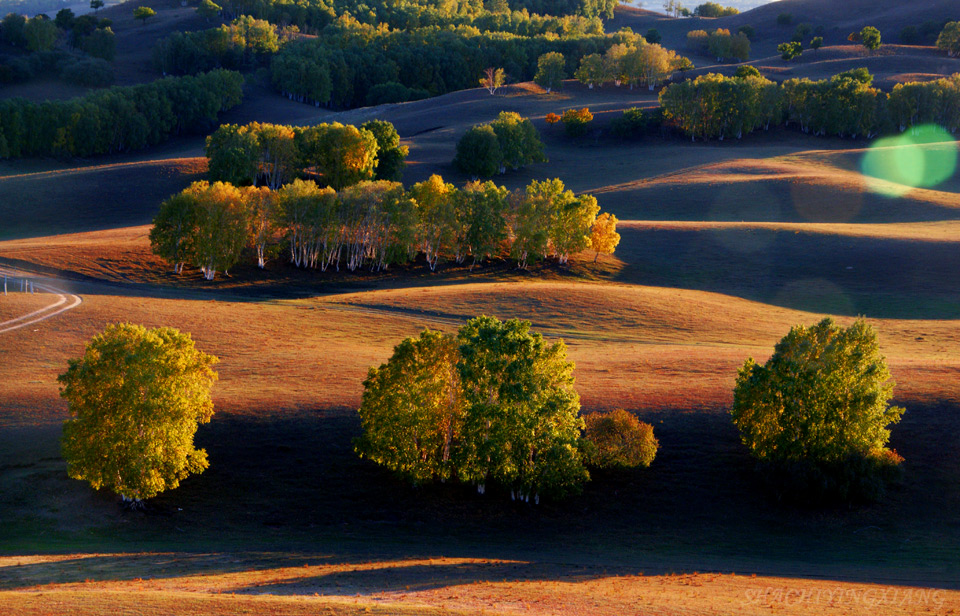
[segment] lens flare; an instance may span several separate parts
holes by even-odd
[[[914,188],[933,188],[949,179],[957,171],[958,149],[957,142],[949,132],[937,125],[923,125],[911,129],[902,135],[880,139],[874,142],[863,158],[861,164],[862,173],[867,177],[867,187],[874,192],[893,197],[902,196]]]

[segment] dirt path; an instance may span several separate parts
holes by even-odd
[[[50,284],[49,281],[39,282],[33,281],[33,287],[58,297],[56,301],[42,308],[15,318],[0,322],[0,333],[16,330],[45,320],[79,306],[83,302],[80,296],[68,293]],[[29,274],[15,270],[0,267],[0,275],[15,277],[25,277]]]

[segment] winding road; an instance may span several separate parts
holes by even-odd
[[[28,314],[0,322],[0,334],[22,328],[43,321],[79,306],[82,302],[82,297],[66,292],[52,285],[47,280],[39,279],[28,273],[6,268],[0,268],[0,276],[4,275],[13,278],[27,278],[32,280],[35,289],[54,295],[57,299],[52,303]]]

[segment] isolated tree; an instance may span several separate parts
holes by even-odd
[[[823,36],[818,36],[811,39],[809,46],[812,49],[816,52],[823,44]]]
[[[859,41],[867,50],[874,51],[878,49],[881,45],[881,33],[876,27],[868,26],[862,29],[859,33]]]
[[[937,38],[936,45],[939,50],[945,52],[951,57],[955,57],[960,54],[960,21],[951,21],[946,24]]]
[[[583,422],[579,415],[579,397],[574,389],[573,364],[566,359],[566,348],[562,341],[548,345],[540,335],[530,332],[530,322],[517,320],[502,322],[492,317],[481,316],[471,320],[459,330],[460,356],[457,366],[463,390],[464,416],[460,446],[456,455],[457,473],[460,480],[477,484],[482,491],[487,482],[494,481],[511,489],[514,497],[537,502],[541,494],[561,495],[577,491],[589,475],[584,467],[578,445]]]
[[[738,67],[733,76],[740,79],[745,79],[749,77],[761,77],[761,73],[756,67],[749,65],[743,65]]]
[[[363,434],[354,443],[355,450],[359,455],[391,470],[416,485],[435,480],[445,481],[454,477],[453,449],[460,437],[463,419],[463,394],[458,371],[459,344],[455,336],[425,329],[418,337],[406,339],[396,346],[390,360],[377,368],[371,368],[366,379],[359,412]]]
[[[94,489],[108,488],[133,506],[166,490],[175,488],[189,475],[203,472],[208,466],[206,451],[194,447],[193,439],[199,424],[209,422],[214,412],[209,390],[218,376],[212,369],[218,358],[197,350],[190,336],[171,328],[147,329],[139,325],[118,324],[109,326],[91,340],[81,358],[69,360],[68,370],[58,377],[61,397],[67,400],[70,416],[63,428],[62,449],[70,478],[88,481]]]
[[[894,386],[884,358],[880,352],[876,332],[861,318],[845,329],[828,318],[811,327],[796,326],[776,345],[773,356],[762,366],[749,358],[739,370],[731,414],[745,445],[758,460],[775,465],[804,464],[819,469],[859,464],[853,459],[874,460],[882,463],[893,459],[886,447],[890,436],[889,425],[898,422],[905,410],[889,405]]]
[[[90,0],[90,8],[94,10],[96,14],[105,4],[103,0]]]
[[[539,56],[537,64],[537,71],[534,77],[534,82],[545,89],[548,93],[555,89],[560,89],[562,86],[562,82],[566,75],[565,60],[563,55],[558,52],[550,52]]]
[[[506,74],[502,68],[487,67],[479,81],[481,86],[487,89],[490,94],[494,95],[498,89],[505,84]]]
[[[566,134],[571,137],[578,137],[584,135],[587,131],[588,125],[593,119],[593,115],[587,107],[579,109],[568,109],[559,117],[559,121],[563,123]]]
[[[135,8],[134,9],[133,14],[134,18],[142,21],[142,24],[145,24],[146,20],[152,17],[156,16],[156,12],[152,8],[145,6],[140,6]]]
[[[501,167],[502,155],[497,135],[489,124],[471,127],[458,142],[456,148],[456,154],[453,163],[458,170],[473,177],[490,177],[497,173]]]
[[[216,18],[222,10],[222,7],[210,0],[201,0],[196,9],[198,15],[202,17],[209,22],[212,19]]]
[[[609,254],[613,254],[620,240],[620,234],[616,232],[616,227],[618,220],[615,215],[608,213],[601,213],[596,219],[591,227],[590,236],[590,249],[596,252],[594,263],[596,262],[600,253]]]
[[[656,455],[659,445],[650,424],[639,421],[636,416],[620,408],[608,413],[592,413],[585,416],[585,432],[583,441],[586,465],[598,468],[622,468],[649,467]]]
[[[778,45],[777,50],[780,53],[783,60],[788,61],[792,60],[802,54],[802,44],[795,42],[786,42]]]
[[[405,167],[405,160],[409,152],[408,146],[401,146],[399,134],[392,123],[381,120],[371,120],[361,124],[360,129],[370,132],[375,138],[377,145],[377,162],[374,174],[375,180],[400,181]]]
[[[649,43],[653,44],[657,43],[661,43],[662,37],[658,30],[654,28],[650,28],[644,36],[645,40]]]

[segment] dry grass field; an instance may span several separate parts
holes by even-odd
[[[411,152],[404,180],[408,185],[438,172],[453,183],[466,181],[450,164],[459,134],[507,109],[531,117],[543,136],[549,161],[495,179],[511,188],[555,176],[619,217],[622,240],[614,256],[576,255],[565,268],[546,262],[518,272],[511,262],[495,261],[474,269],[445,263],[432,273],[422,260],[378,274],[301,272],[278,258],[261,271],[250,260],[210,284],[191,269],[179,277],[149,251],[149,224],[164,197],[203,177],[202,138],[182,138],[130,157],[0,163],[0,266],[28,273],[84,300],[74,309],[0,337],[0,614],[394,614],[405,616],[512,614],[793,614],[797,615],[960,614],[960,226],[960,173],[939,185],[885,197],[881,184],[859,172],[868,142],[808,137],[785,129],[756,134],[735,143],[694,143],[670,137],[619,143],[604,129],[625,107],[657,105],[654,92],[612,88],[590,91],[570,81],[560,93],[547,94],[531,84],[513,85],[495,97],[479,89],[411,103],[337,112],[298,105],[251,84],[246,102],[223,119],[230,122],[359,123],[375,117],[394,122]],[[527,319],[549,339],[566,341],[585,413],[622,407],[652,424],[662,447],[649,470],[596,472],[579,497],[533,506],[511,502],[506,494],[447,484],[412,488],[352,453],[361,426],[356,411],[367,369],[388,359],[394,344],[426,327],[451,331],[476,314]],[[892,431],[891,445],[905,458],[905,477],[880,504],[817,510],[778,503],[763,488],[728,416],[737,369],[748,356],[762,361],[794,323],[814,323],[826,314],[846,323],[863,314],[877,330],[906,413]],[[66,411],[55,379],[95,333],[117,321],[180,328],[219,358],[214,417],[195,437],[210,455],[210,470],[151,500],[146,512],[124,512],[114,496],[67,477],[58,441]],[[825,74],[864,61],[883,76],[946,71],[928,49],[894,49],[892,55],[864,59],[837,45],[790,67],[790,76]],[[119,46],[195,24],[174,4],[151,4],[162,17],[143,26],[114,17]],[[542,120],[547,113],[587,105],[596,113],[596,130],[572,141]],[[0,294],[0,322],[38,310],[53,296]],[[644,32],[655,15],[620,9],[616,22]],[[665,39],[695,21],[661,20]],[[777,12],[765,7],[750,18],[773,24]],[[882,28],[908,15],[887,7]],[[833,3],[805,0],[833,20]],[[919,21],[941,5],[930,2],[908,19]],[[150,78],[132,65],[123,71],[131,81]]]

